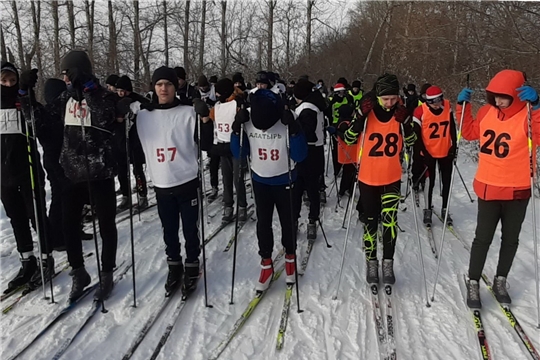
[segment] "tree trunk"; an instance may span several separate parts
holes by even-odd
[[[0,53],[1,58],[7,61],[8,58],[7,55],[5,40],[4,36],[3,29],[4,28],[0,27],[0,45],[1,55]]]
[[[308,0],[307,3],[307,8],[306,29],[306,50],[308,62],[308,69],[311,64],[311,37],[312,31],[311,27],[312,23],[312,9],[315,2],[314,0]]]
[[[226,41],[227,37],[226,30],[226,12],[227,2],[222,0],[221,5],[222,9],[221,26],[221,32],[220,36],[221,44],[221,66],[220,73],[222,77],[225,76],[226,68],[227,64],[226,57]]]
[[[140,31],[139,22],[139,4],[138,0],[133,0],[134,10],[134,21],[133,25],[134,43],[134,81],[138,84],[140,77],[140,50],[141,48],[139,39],[140,39],[139,35]]]
[[[72,1],[68,0],[66,1],[68,14],[69,28],[71,42],[70,45],[71,46],[70,50],[73,50],[75,47],[75,25],[74,10],[74,6]]]
[[[34,47],[36,51],[37,59],[37,67],[41,73],[41,76],[38,77],[38,89],[40,89],[40,94],[44,93],[43,92],[44,86],[44,78],[42,62],[42,57],[40,39],[40,29],[41,17],[40,19],[41,11],[41,2],[36,2],[32,1],[31,4],[31,8],[33,24],[34,32]],[[28,62],[29,68],[31,68],[31,58]],[[38,96],[38,99],[41,100],[42,96]],[[37,10],[35,5],[37,3]]]
[[[183,56],[184,66],[187,74],[191,74],[192,70],[190,69],[189,54],[189,17],[190,5],[190,1],[186,1],[185,4],[184,28],[184,39]]]
[[[162,4],[163,4],[164,18],[164,42],[165,50],[164,48],[165,58],[165,66],[169,67],[169,52],[168,47],[169,49],[168,40],[168,28],[167,21],[168,17],[167,8],[167,2],[168,1],[164,0]]]
[[[393,8],[393,4],[390,8],[388,8],[384,16],[384,17],[380,23],[375,35],[373,39],[365,62],[363,67],[362,74],[366,74],[367,68],[371,60],[375,44],[379,34],[382,29],[382,28],[386,22],[390,12]]]
[[[199,73],[202,74],[204,73],[204,54],[205,38],[206,16],[206,10],[207,4],[206,0],[202,0],[202,6],[201,31],[200,38],[199,59]]]
[[[118,69],[117,64],[118,63],[117,58],[117,53],[116,32],[116,28],[114,20],[113,5],[111,0],[108,0],[108,17],[109,25],[108,23],[109,37],[109,56],[107,57],[108,63],[107,68],[108,66],[108,75],[116,73]]]
[[[25,62],[23,46],[22,39],[20,24],[18,15],[18,11],[16,1],[12,1],[12,7],[14,14],[14,22],[16,30],[17,36],[17,42],[18,52],[20,64],[21,69],[26,70],[27,68]]]
[[[270,0],[269,2],[268,25],[268,37],[267,42],[268,40],[267,55],[267,67],[268,71],[272,71],[273,67],[273,57],[272,59],[273,51],[273,35],[274,15],[274,11],[277,1],[278,0]]]
[[[53,44],[55,73],[59,75],[61,71],[60,66],[61,63],[60,54],[59,26],[58,3],[58,1],[52,0],[51,3],[51,8],[53,19]]]
[[[260,39],[260,41],[258,43],[258,57],[257,55],[258,61],[258,69],[261,70],[262,70],[263,66],[262,64],[263,52],[262,39]]]
[[[94,64],[94,53],[93,49],[94,29],[94,8],[95,2],[92,0],[91,1],[85,0],[85,9],[87,22],[88,36],[88,46],[87,51],[92,64]]]
[[[391,24],[392,19],[393,9],[390,9],[390,12],[387,18],[387,20],[385,30],[385,34],[382,51],[381,52],[380,71],[378,72],[383,73],[385,70],[386,65],[385,62],[386,58],[385,60],[386,51],[388,47],[389,32]]]

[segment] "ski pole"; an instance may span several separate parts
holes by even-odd
[[[200,150],[199,153],[200,159],[199,161],[201,165],[200,167],[201,177],[201,183],[203,199],[202,200],[204,203],[207,210],[208,212],[208,199],[206,193],[206,188],[204,170],[204,166],[202,158],[202,150]],[[205,219],[206,219],[206,223],[210,225],[210,220],[206,211],[206,218],[204,212],[204,210],[202,214],[204,220]],[[200,133],[199,135],[199,142],[200,140]],[[200,147],[200,142],[199,144],[199,149]],[[200,130],[200,126],[198,125],[199,126],[199,130]],[[200,117],[199,120],[197,121],[200,121]]]
[[[336,301],[339,292],[342,276],[346,251],[347,243],[350,230],[353,200],[352,202],[351,200],[349,209],[348,222],[345,236],[345,240],[343,248],[340,270],[338,278],[338,283],[335,294],[333,298]],[[359,153],[356,165],[359,173],[361,162],[364,143],[365,137],[365,132],[367,124],[367,118],[364,122],[364,124],[359,152]],[[358,181],[356,180],[354,184],[353,191],[350,198],[354,198],[356,191],[357,186],[358,188]]]
[[[233,262],[232,275],[231,290],[231,294],[230,305],[234,304],[234,292],[235,274],[236,266],[237,246],[238,242],[239,222],[239,191],[240,193],[239,187],[237,187],[236,196],[236,209],[235,228],[234,239]],[[244,126],[242,122],[240,132],[239,146],[240,154],[240,160],[238,175],[238,186],[243,178],[242,157],[243,144],[244,132]],[[232,166],[234,170],[234,165],[232,165]],[[233,161],[233,159],[230,160]]]
[[[475,202],[474,201],[474,199],[472,198],[467,186],[460,172],[459,168],[456,163],[455,167],[457,172],[466,191],[471,203]]]
[[[402,202],[403,202],[407,199],[411,192],[411,188],[413,189],[418,186],[422,178],[426,172],[427,171],[427,167],[425,165],[424,169],[419,177],[419,179],[415,182],[412,181],[412,176],[411,179],[411,183],[414,185],[411,187],[409,187],[408,191],[405,196],[405,197]]]
[[[442,231],[440,248],[438,258],[437,268],[431,301],[434,302],[435,296],[436,286],[437,286],[440,268],[442,257],[442,253],[444,245],[445,238],[446,228],[450,207],[451,198],[453,187],[454,180],[455,176],[455,172],[458,155],[459,147],[464,119],[465,109],[468,102],[463,102],[462,109],[461,117],[457,137],[455,153],[452,170],[448,199],[447,207],[444,218],[444,222]],[[467,75],[467,87],[469,87],[469,75]]]
[[[80,119],[82,139],[83,145],[83,149],[85,157],[86,179],[89,198],[90,205],[92,212],[92,223],[96,256],[97,268],[100,287],[101,292],[103,293],[103,285],[101,269],[100,264],[99,248],[98,244],[97,235],[95,215],[96,214],[94,206],[90,178],[90,168],[88,158],[88,153],[86,136],[85,125],[84,123],[85,119],[81,114],[82,107],[82,101],[79,101],[78,112],[78,116]],[[105,307],[105,303],[104,298],[100,299],[102,311],[103,314],[108,312]],[[78,99],[83,99],[83,96],[78,89]]]
[[[326,167],[325,176],[328,177],[329,166],[330,160],[331,146],[331,139],[329,139],[329,147],[328,145],[327,150]]]
[[[34,137],[33,142],[33,153],[34,159],[32,159],[32,141],[29,131],[28,124],[26,124],[26,134],[28,150],[28,157],[30,169],[31,190],[32,192],[35,223],[35,227],[38,237],[38,250],[40,254],[39,268],[42,281],[43,299],[47,300],[50,299],[46,296],[44,272],[42,261],[42,250],[45,250],[48,257],[50,254],[48,247],[49,245],[47,237],[48,233],[45,229],[46,225],[45,204],[43,203],[44,197],[41,192],[41,181],[38,166],[39,168],[39,154],[37,148],[37,138],[35,124],[35,116],[33,106],[33,90],[30,89],[29,94],[31,118],[32,133]],[[51,297],[51,303],[54,303],[54,297],[52,279],[52,274],[53,271],[49,273],[49,277]],[[41,222],[38,216],[38,201],[39,201],[41,213]],[[46,248],[45,249],[41,249],[41,244],[42,240]],[[34,173],[33,164],[35,164],[36,175]],[[43,228],[43,234],[40,228],[40,222]],[[37,181],[37,189],[36,186],[36,179]]]
[[[317,219],[319,223],[319,225],[327,246],[327,248],[332,248],[332,247],[329,243],[327,238],[325,234],[325,232],[323,228],[322,223],[320,219]]]
[[[132,280],[133,292],[133,307],[136,308],[137,307],[136,300],[136,282],[135,259],[134,243],[133,222],[133,214],[131,189],[129,189],[128,201],[129,211],[130,240],[131,244],[132,271],[133,281]],[[129,134],[133,113],[129,112],[125,117],[126,145],[127,174],[129,187],[131,187],[130,157]],[[140,206],[139,209],[139,222],[140,220]],[[139,202],[138,191],[137,193],[138,202]]]
[[[289,199],[291,227],[291,233],[294,244],[295,256],[295,262],[294,260],[295,268],[295,273],[296,293],[298,313],[302,313],[303,311],[300,307],[299,287],[298,280],[298,273],[296,249],[297,245],[296,228],[294,225],[295,223],[294,218],[293,195],[293,186],[291,168],[291,157],[290,153],[289,132],[289,125],[286,125],[286,137],[287,157],[288,173],[289,195]]]
[[[414,199],[412,199],[413,214],[414,218],[419,250],[422,269],[424,283],[424,287],[426,299],[426,307],[430,307],[428,292],[426,275],[424,261],[421,241],[420,236],[419,223],[418,225],[417,212],[416,207],[414,203]],[[412,183],[412,173],[408,172],[409,179]],[[411,156],[409,156],[409,159],[411,159]]]

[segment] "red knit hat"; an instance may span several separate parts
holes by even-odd
[[[347,90],[346,89],[345,86],[341,83],[337,83],[334,87],[334,92],[343,91]]]
[[[426,91],[426,100],[429,100],[429,102],[433,102],[442,101],[443,97],[443,93],[441,89],[437,86],[430,86]]]

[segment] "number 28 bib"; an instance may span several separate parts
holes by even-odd
[[[366,128],[359,173],[358,180],[369,185],[376,186],[387,185],[400,180],[402,171],[400,160],[400,154],[402,146],[402,138],[400,130],[400,124],[393,118],[386,123],[380,122],[373,111],[368,114]]]

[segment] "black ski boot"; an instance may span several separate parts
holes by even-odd
[[[166,296],[169,296],[177,289],[182,285],[184,274],[184,268],[181,260],[175,261],[168,260],[168,265],[169,271],[166,282],[165,287],[166,292]]]
[[[504,305],[510,305],[512,301],[511,302],[511,298],[508,293],[506,283],[506,278],[501,276],[497,276],[494,278],[493,285],[493,290],[495,294],[496,299],[500,303]]]
[[[424,208],[423,213],[424,211],[423,222],[426,227],[431,227],[432,225],[432,209],[425,209]]]
[[[114,286],[113,275],[113,271],[107,272],[103,272],[102,270],[101,276],[101,280],[102,280],[101,284],[97,289],[94,295],[94,300],[98,301],[102,301],[108,299],[112,291]]]
[[[122,199],[120,203],[117,207],[117,212],[120,212],[128,209],[129,205],[128,201],[128,197],[126,196],[122,196]]]
[[[184,285],[184,292],[186,293],[192,291],[196,288],[197,282],[199,278],[199,274],[200,272],[199,267],[200,265],[198,260],[194,261],[196,262],[186,262],[185,266]]]
[[[234,213],[232,205],[231,207],[226,206],[228,207],[224,207],[224,211],[222,219],[222,223],[229,223],[233,221],[234,217]]]
[[[84,266],[78,269],[73,269],[69,274],[72,278],[72,287],[70,292],[69,297],[70,302],[74,302],[83,294],[84,290],[91,282],[91,277],[87,272]]]
[[[238,220],[239,222],[243,222],[247,221],[247,208],[245,207],[239,207],[238,210]]]
[[[85,241],[89,241],[93,240],[93,235],[89,233],[86,233],[82,228],[81,231],[81,240]]]
[[[140,212],[148,207],[148,201],[147,196],[141,196],[143,195],[139,196],[139,201],[137,205],[136,203],[136,210]]]
[[[21,267],[18,273],[8,284],[8,288],[3,292],[6,294],[14,290],[19,287],[24,285],[30,282],[38,267],[36,258],[32,255],[25,259],[21,259]]]
[[[326,204],[327,200],[326,193],[324,190],[322,192],[321,190],[319,194],[320,198],[320,203],[322,204]]]
[[[377,259],[373,259],[368,261],[367,262],[366,281],[370,284],[378,284],[379,282],[378,261]]]
[[[392,285],[395,284],[395,277],[393,267],[393,260],[391,259],[384,259],[382,263],[383,283]]]
[[[43,274],[45,279],[45,283],[47,283],[51,277],[55,275],[55,263],[54,259],[52,255],[48,255],[46,259],[41,259],[43,270]],[[39,265],[29,283],[29,286],[34,289],[42,285],[41,271]]]
[[[470,278],[467,284],[467,306],[472,309],[481,309],[482,305],[480,297],[479,282],[476,280],[470,280]]]
[[[210,202],[215,201],[218,195],[218,187],[212,187],[210,194],[208,195],[208,199]]]
[[[448,214],[447,221],[447,225],[449,226],[453,226],[453,220],[450,215],[451,214]],[[441,216],[443,220],[443,222],[447,211],[447,209],[446,208],[442,208],[441,212]]]
[[[317,237],[317,225],[315,220],[311,219],[310,219],[308,224],[307,227],[307,239],[310,240],[315,240]]]

